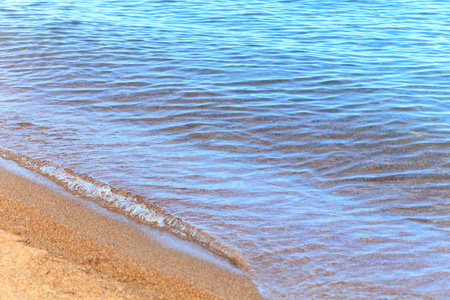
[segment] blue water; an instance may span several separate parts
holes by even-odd
[[[123,209],[125,214],[199,243],[247,270],[265,297],[272,299],[325,298],[450,298],[450,217],[450,6],[444,1],[421,0],[329,1],[115,1],[7,0],[0,2],[0,153],[60,182],[69,189]]]

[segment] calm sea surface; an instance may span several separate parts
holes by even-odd
[[[263,295],[271,299],[328,298],[450,298],[450,4],[443,0],[372,0],[237,1],[63,0],[2,0],[0,6],[0,155],[48,176],[75,192],[120,209],[125,214],[199,243],[250,272]]]

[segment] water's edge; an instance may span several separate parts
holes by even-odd
[[[415,299],[450,298],[450,113],[450,41],[448,33],[450,6],[437,0],[413,1],[287,1],[121,1],[3,0],[0,5],[0,163],[4,161],[97,209],[174,240],[166,245],[189,244],[198,251],[219,259],[223,264],[250,277],[264,296],[270,299],[411,298]]]
[[[13,161],[24,168],[37,173],[47,178],[61,186],[72,194],[94,201],[104,207],[111,211],[117,212],[141,223],[152,226],[170,233],[181,239],[193,242],[200,245],[209,251],[226,259],[233,265],[247,272],[252,273],[252,269],[245,261],[240,254],[224,245],[216,238],[177,217],[167,213],[164,209],[152,203],[143,197],[129,192],[117,189],[86,175],[77,173],[72,170],[62,167],[50,161],[40,160],[34,159],[28,156],[6,149],[0,147],[0,157],[4,159]]]

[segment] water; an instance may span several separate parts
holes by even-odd
[[[75,192],[119,209],[127,215],[195,241],[250,272],[263,295],[271,299],[322,298],[450,298],[450,204],[450,6],[444,1],[423,0],[327,1],[175,1],[118,1],[4,0],[0,7],[0,155],[48,176]]]

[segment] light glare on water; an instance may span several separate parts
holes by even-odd
[[[203,237],[247,266],[260,290],[267,298],[429,298],[450,297],[449,283],[450,91],[450,66],[449,6],[445,2],[428,0],[418,1],[187,1],[7,1],[0,3],[0,146],[36,162],[88,178],[88,182],[137,196],[145,204],[134,209],[139,213],[150,207],[178,221],[192,232],[201,232]]]

